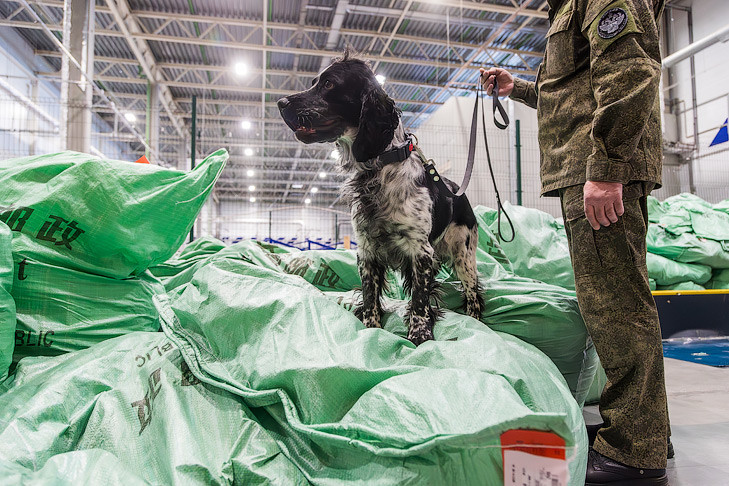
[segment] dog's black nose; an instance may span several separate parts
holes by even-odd
[[[290,103],[290,102],[287,97],[285,97],[280,99],[279,99],[277,103],[279,110],[282,110],[286,108]]]

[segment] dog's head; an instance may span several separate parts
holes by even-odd
[[[355,58],[345,51],[344,57],[337,59],[316,77],[312,80],[312,87],[305,91],[288,96],[277,101],[282,118],[295,133],[295,137],[303,143],[333,142],[346,135],[356,133],[351,149],[355,159],[360,162],[364,162],[375,157],[384,151],[392,139],[399,122],[399,111],[392,100],[385,92],[377,81],[373,72],[365,62]]]

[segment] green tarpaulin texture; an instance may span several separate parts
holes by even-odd
[[[6,224],[0,222],[0,383],[7,377],[8,370],[11,364],[14,347],[14,337],[16,325],[16,305],[11,295],[11,291],[13,280],[13,264],[11,248],[12,235]]]

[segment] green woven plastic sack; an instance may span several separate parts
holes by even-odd
[[[706,290],[706,288],[693,282],[690,281],[686,282],[681,282],[670,285],[663,286],[659,285],[657,289],[660,290]]]
[[[139,276],[121,280],[60,267],[32,260],[16,253],[14,280],[12,294],[17,306],[17,327],[14,338],[15,350],[13,360],[17,361],[27,356],[52,356],[89,347],[104,340],[135,331],[159,331],[159,318],[152,300],[154,295],[165,292],[163,286],[148,271]]]
[[[712,239],[700,238],[690,232],[679,235],[673,235],[664,228],[655,224],[651,224],[648,229],[647,236],[647,247],[649,252],[677,261],[687,263],[696,263],[709,266],[713,268],[729,268],[729,245]]]
[[[6,378],[11,364],[14,346],[14,338],[16,322],[16,305],[11,295],[11,291],[13,280],[13,263],[11,249],[12,234],[6,224],[0,222],[0,383]]]
[[[649,223],[658,223],[661,217],[665,214],[666,210],[663,205],[658,199],[653,196],[648,195],[647,200],[647,206],[649,218]]]
[[[704,286],[708,289],[729,289],[729,269],[722,270],[718,270],[714,271],[711,280]]]
[[[537,280],[568,289],[574,289],[574,275],[571,264],[567,239],[564,226],[547,213],[535,209],[512,205],[505,201],[504,208],[513,222],[516,234],[512,242],[498,241],[499,245],[511,263],[513,272],[520,276]],[[497,234],[497,211],[483,206],[478,206],[474,209],[479,225],[486,225],[492,234]],[[506,219],[502,217],[502,233],[506,239],[511,238],[511,232]]]
[[[217,387],[202,383],[191,373],[176,347],[161,332],[132,334],[103,342],[89,349],[53,358],[27,358],[19,363],[15,376],[0,388],[0,484],[134,485],[141,484],[208,485],[212,484],[289,485],[307,484],[302,475],[277,443],[278,429],[270,423],[271,432],[258,422],[266,421],[252,412],[238,396]]]
[[[594,380],[589,390],[585,403],[587,405],[598,404],[603,390],[607,382],[606,374],[604,368],[598,363],[597,371],[595,374]]]
[[[365,329],[352,313],[337,305],[300,277],[277,272],[235,259],[211,259],[188,283],[157,299],[165,332],[180,349],[193,375],[203,382],[239,395],[265,428],[273,433],[285,455],[313,484],[500,484],[503,480],[499,434],[514,427],[553,431],[565,439],[568,447],[570,484],[583,484],[587,441],[581,412],[555,366],[535,348],[508,335],[494,332],[472,318],[449,312],[434,330],[436,339],[418,347],[386,329]]]
[[[705,265],[684,263],[671,260],[662,256],[651,253],[647,253],[646,259],[649,276],[655,280],[656,284],[662,286],[675,284],[681,282],[691,281],[697,284],[703,284],[711,278],[712,272],[711,267]]]
[[[14,231],[13,251],[38,261],[115,278],[125,278],[143,273],[149,266],[169,259],[183,242],[228,158],[226,150],[220,150],[209,156],[190,173],[146,164],[136,164],[103,159],[80,153],[68,152],[0,161],[0,219]]]
[[[213,237],[208,236],[204,236],[195,240],[184,247],[178,255],[174,256],[165,262],[149,267],[149,271],[163,282],[169,278],[175,276],[187,268],[193,266],[196,262],[204,260],[210,256],[215,254],[226,247],[223,242]]]

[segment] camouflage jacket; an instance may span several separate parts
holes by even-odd
[[[650,181],[660,186],[662,162],[662,134],[660,124],[659,82],[661,73],[661,58],[659,46],[658,22],[665,0],[548,0],[550,24],[544,58],[539,68],[536,83],[515,78],[511,98],[537,109],[541,158],[542,195],[556,196],[559,188],[583,183],[588,180],[627,183],[631,181]]]

